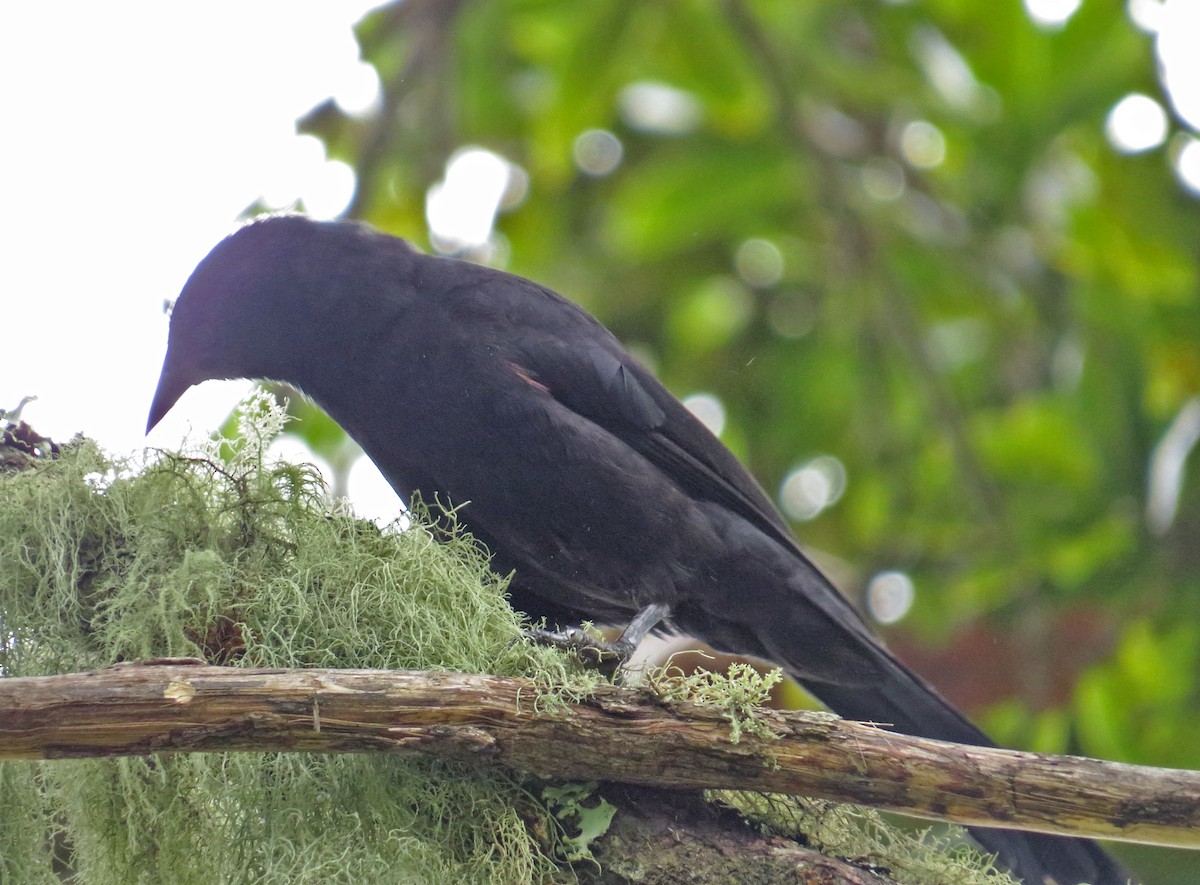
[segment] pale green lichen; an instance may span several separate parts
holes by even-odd
[[[109,459],[89,442],[74,443],[59,458],[0,476],[0,675],[42,675],[100,668],[124,659],[195,655],[232,666],[433,669],[534,677],[541,687],[566,687],[560,696],[538,691],[530,704],[545,704],[586,693],[596,677],[579,673],[562,654],[521,641],[522,623],[505,601],[504,586],[472,539],[453,531],[434,541],[418,505],[406,531],[382,530],[328,506],[320,478],[311,467],[265,462],[264,446],[282,419],[269,403],[257,398],[245,408],[240,441],[210,445],[188,455],[158,453],[140,468]],[[515,882],[563,875],[552,851],[530,836],[529,820],[545,817],[544,832],[556,831],[551,818],[515,773],[387,755],[213,754],[0,765],[0,882],[59,882],[56,863],[87,883],[377,882]]]
[[[827,855],[846,858],[866,867],[877,869],[889,879],[904,885],[1016,885],[1016,881],[966,840],[964,831],[958,827],[926,828],[915,832],[895,826],[876,810],[810,798],[739,791],[709,791],[708,798],[731,805],[758,823],[764,831],[796,838]]]
[[[667,702],[684,701],[720,710],[730,723],[730,741],[739,744],[743,733],[769,739],[776,737],[776,732],[763,714],[772,690],[783,679],[782,670],[776,669],[763,673],[745,662],[733,662],[725,672],[698,670],[686,674],[674,667],[648,673],[648,684],[658,697]]]

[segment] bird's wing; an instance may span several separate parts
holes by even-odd
[[[781,543],[799,552],[789,528],[756,481],[715,436],[599,325],[604,337],[593,337],[582,347],[545,342],[522,353],[522,368],[562,404],[624,442],[676,482],[694,498],[718,503],[735,512]]]

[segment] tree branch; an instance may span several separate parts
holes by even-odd
[[[915,738],[818,713],[759,711],[778,739],[745,734],[738,744],[730,741],[730,725],[718,709],[663,702],[643,692],[605,685],[586,700],[570,705],[549,704],[532,680],[439,672],[343,670],[255,670],[217,667],[173,659],[120,665],[101,671],[60,676],[0,679],[0,760],[74,758],[206,751],[411,752],[510,766],[544,778],[598,780],[676,789],[724,788],[803,795],[861,804],[929,819],[1181,847],[1200,847],[1200,773],[966,746]]]
[[[620,809],[606,833],[589,846],[596,864],[577,865],[575,871],[581,885],[702,885],[706,883],[750,882],[795,885],[896,885],[891,870],[870,862],[871,858],[832,857],[814,848],[746,826],[744,819],[731,812],[723,812],[694,792],[672,791],[608,784],[601,791],[605,799]]]

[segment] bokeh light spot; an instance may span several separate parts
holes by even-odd
[[[878,622],[884,624],[892,624],[902,619],[910,610],[915,598],[915,590],[913,582],[907,574],[897,571],[884,571],[874,576],[868,584],[866,602],[871,615]]]
[[[848,159],[861,157],[865,154],[869,141],[866,130],[858,121],[835,107],[807,102],[803,107],[803,118],[806,131],[817,147],[830,155]]]
[[[712,394],[705,392],[700,392],[687,397],[682,401],[685,407],[715,436],[719,436],[723,431],[726,421],[726,413],[723,405],[719,398]]]
[[[1119,152],[1129,154],[1143,152],[1159,146],[1164,142],[1168,133],[1168,120],[1165,110],[1157,101],[1143,94],[1133,93],[1121,99],[1109,112],[1105,125],[1105,133],[1111,145]]]
[[[1160,77],[1175,112],[1195,130],[1200,129],[1200,54],[1197,50],[1200,39],[1200,4],[1194,0],[1168,0],[1161,6],[1155,47],[1160,64]]]
[[[904,194],[906,183],[904,172],[901,166],[891,158],[875,158],[865,163],[860,172],[860,179],[862,187],[869,197],[880,202],[894,202]]]
[[[962,317],[933,324],[928,329],[926,340],[927,349],[933,362],[944,371],[951,371],[977,361],[987,353],[989,327],[980,319],[973,317]]]
[[[339,160],[331,160],[326,162],[313,174],[305,188],[301,193],[301,199],[308,214],[319,219],[332,219],[341,215],[347,208],[354,194],[357,183],[356,171],[349,165]]]
[[[779,495],[781,506],[786,515],[797,521],[809,521],[837,502],[844,492],[847,480],[846,470],[840,460],[830,455],[819,455],[800,465],[789,472],[782,482]]]
[[[938,127],[924,120],[916,120],[907,124],[901,134],[900,147],[905,160],[914,167],[925,169],[937,167],[944,161],[946,150],[945,138]]]
[[[1023,0],[1028,15],[1035,24],[1044,29],[1051,30],[1062,28],[1076,12],[1081,4],[1081,0]]]
[[[1164,4],[1161,0],[1127,0],[1127,13],[1134,25],[1143,31],[1152,34],[1158,31],[1163,20]]]
[[[1187,462],[1200,441],[1200,397],[1193,397],[1186,402],[1155,447],[1150,458],[1146,508],[1146,519],[1151,530],[1161,537],[1169,530],[1175,519],[1185,479]]]
[[[581,133],[576,139],[573,146],[573,156],[578,167],[586,174],[597,177],[606,176],[617,168],[623,156],[623,146],[619,139],[612,133],[606,130],[592,129]]]
[[[748,285],[761,288],[773,285],[779,281],[783,273],[784,265],[782,253],[776,245],[768,240],[755,238],[744,241],[739,247],[735,256],[734,264],[739,277]]]
[[[773,331],[784,338],[796,339],[804,337],[812,331],[817,322],[817,308],[813,300],[796,291],[783,292],[771,301],[767,311],[767,319]]]
[[[430,187],[426,199],[426,214],[432,243],[439,252],[452,254],[484,246],[490,239],[496,215],[510,189],[513,177],[512,164],[493,152],[477,147],[468,147],[455,152],[447,163],[443,180]]]
[[[1174,158],[1174,166],[1176,174],[1181,183],[1195,196],[1200,196],[1200,141],[1189,136],[1182,136],[1178,141]]]
[[[374,66],[361,61],[340,72],[339,80],[333,91],[336,104],[348,115],[359,117],[370,115],[380,107],[382,96],[382,89],[378,74]]]
[[[988,114],[996,109],[992,107],[997,101],[994,93],[979,83],[965,58],[936,27],[925,26],[915,29],[910,40],[911,49],[929,82],[950,105],[959,109]]]
[[[701,107],[697,99],[690,93],[663,83],[644,81],[631,84],[621,91],[618,102],[622,118],[631,128],[666,135],[681,135],[693,131],[699,124],[701,117]]]

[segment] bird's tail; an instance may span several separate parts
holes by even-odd
[[[906,734],[980,746],[995,746],[992,742],[918,676],[897,661],[887,681],[879,686],[866,689],[809,682],[806,687],[824,703],[844,718],[862,721],[871,721]],[[1003,865],[1029,885],[1053,882],[1059,885],[1126,885],[1130,877],[1105,850],[1090,840],[990,828],[972,827],[968,831],[984,849],[997,855]]]
[[[775,616],[756,620],[754,633],[770,659],[780,663],[822,702],[843,718],[874,722],[895,731],[921,737],[980,746],[995,746],[991,741],[923,679],[894,657],[864,624],[862,620],[817,568],[805,560],[804,567],[788,581],[788,604],[769,603]],[[988,828],[971,827],[969,831],[974,838],[1028,885],[1054,882],[1060,885],[1126,885],[1130,877],[1100,846],[1089,840]]]

